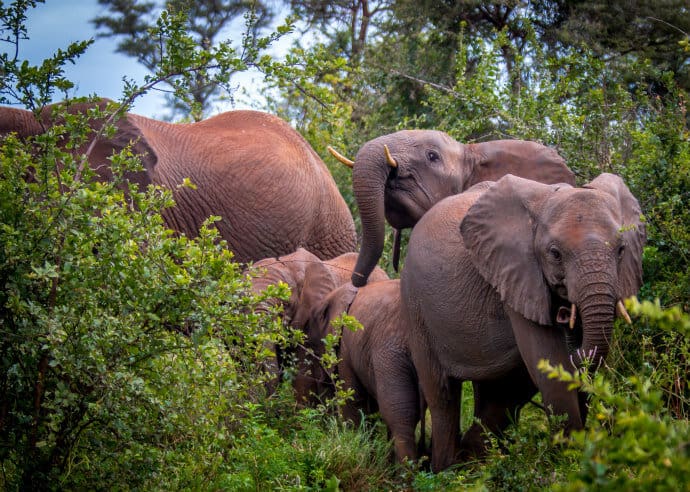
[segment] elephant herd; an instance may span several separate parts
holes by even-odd
[[[282,119],[257,111],[230,111],[195,124],[171,124],[128,113],[117,119],[115,136],[104,137],[97,131],[102,121],[92,121],[93,141],[75,152],[86,153],[99,179],[110,179],[109,156],[129,145],[142,159],[144,170],[127,176],[132,183],[164,185],[173,191],[176,207],[165,211],[164,220],[179,233],[194,236],[208,215],[221,216],[217,228],[238,261],[247,264],[254,291],[281,280],[291,288],[291,298],[284,302],[283,321],[306,333],[304,346],[279,349],[275,369],[278,375],[288,352],[298,361],[293,384],[298,400],[308,404],[333,392],[332,375],[320,363],[324,336],[336,329],[331,322],[345,312],[360,320],[364,330],[344,330],[337,349],[340,361],[333,370],[355,396],[341,409],[344,417],[357,421],[363,413],[379,412],[389,429],[397,459],[415,459],[426,451],[423,432],[427,407],[431,420],[431,467],[435,472],[486,450],[487,433],[499,433],[518,418],[520,409],[539,391],[548,414],[565,416],[561,423],[566,432],[584,427],[587,414],[586,396],[541,373],[536,366],[542,358],[569,369],[595,370],[606,359],[616,315],[628,318],[622,300],[637,293],[642,283],[641,256],[646,237],[640,206],[620,177],[607,173],[578,188],[573,174],[556,151],[534,142],[511,139],[464,145],[439,130],[405,130],[376,138],[363,145],[353,161],[338,157],[353,167],[353,189],[363,227],[359,255],[353,218],[325,164],[303,138]],[[53,105],[38,113],[0,107],[0,136],[13,132],[23,138],[41,133],[57,122]],[[386,220],[395,230],[394,263],[398,266],[400,229],[412,228],[401,278],[392,280],[377,265],[383,250]],[[473,382],[475,422],[463,434],[459,428],[462,381]],[[89,104],[68,105],[67,112],[86,113]],[[187,178],[195,187],[178,186]],[[414,438],[421,421],[422,439]]]

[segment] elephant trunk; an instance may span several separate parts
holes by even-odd
[[[391,169],[383,143],[378,138],[369,142],[358,152],[353,169],[353,190],[360,214],[362,230],[362,245],[351,281],[354,286],[359,287],[365,285],[370,274],[375,267],[383,251],[385,232],[385,186]]]
[[[584,357],[591,361],[593,367],[597,367],[605,361],[609,351],[614,321],[614,312],[615,298],[611,296],[597,296],[601,298],[594,300],[590,300],[589,303],[581,308],[583,332],[582,345],[580,351],[580,357]]]
[[[617,280],[607,273],[611,268],[606,268],[602,263],[592,267],[589,273],[582,276],[585,282],[581,282],[576,291],[580,293],[576,302],[582,324],[582,344],[578,353],[580,359],[586,359],[591,362],[593,368],[599,367],[605,360],[609,352],[614,322],[617,298],[615,285]]]

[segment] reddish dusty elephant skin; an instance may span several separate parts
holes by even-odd
[[[383,250],[386,220],[398,233],[401,229],[413,227],[432,206],[444,198],[461,192],[482,181],[494,181],[507,174],[511,174],[549,184],[562,183],[575,184],[574,174],[567,167],[564,160],[555,150],[535,142],[520,140],[501,140],[472,144],[461,144],[442,131],[431,130],[404,130],[371,140],[362,146],[355,159],[353,167],[353,189],[362,222],[362,243],[359,260],[352,281],[355,286],[365,285],[369,273],[377,263]],[[394,246],[394,265],[397,269],[399,240]]]
[[[480,183],[466,192],[444,199],[425,214],[412,231],[400,284],[404,311],[410,323],[411,354],[432,418],[432,470],[439,471],[468,455],[481,455],[485,450],[486,431],[499,433],[519,415],[520,408],[539,390],[548,413],[565,416],[565,432],[584,427],[587,410],[583,395],[567,389],[567,384],[550,378],[536,368],[541,358],[571,370],[587,362],[596,369],[608,354],[617,309],[625,316],[619,300],[637,294],[642,282],[641,256],[646,234],[638,203],[619,176],[604,173],[580,189],[565,185],[548,185],[508,175],[494,183]],[[473,381],[477,422],[460,437],[459,408],[461,381]],[[568,320],[573,319],[572,332]]]
[[[203,221],[211,215],[222,217],[215,225],[238,261],[244,262],[290,253],[302,246],[325,260],[356,249],[356,236],[354,223],[348,208],[325,164],[302,137],[283,120],[263,112],[243,110],[226,112],[197,123],[171,124],[128,113],[115,120],[117,130],[114,136],[87,143],[79,149],[80,154],[91,148],[89,163],[102,179],[109,179],[111,175],[108,157],[131,144],[135,154],[141,155],[144,172],[129,174],[127,178],[142,185],[153,184],[165,186],[173,190],[176,206],[163,212],[169,227],[189,236],[196,236]],[[8,107],[0,107],[0,135],[14,132],[23,137],[40,134],[53,123],[59,104],[45,107],[37,120],[32,112]],[[104,99],[96,103],[76,103],[66,107],[69,113],[84,113],[95,106],[105,108],[108,101]],[[90,121],[94,138],[104,121],[100,119]],[[195,185],[195,189],[180,186],[186,177]]]
[[[419,387],[408,344],[408,328],[402,316],[399,279],[371,282],[359,289],[348,283],[331,292],[313,312],[307,327],[308,342],[313,345],[318,353],[323,353],[323,338],[335,330],[331,322],[345,312],[358,320],[364,328],[359,330],[342,329],[337,372],[346,389],[352,389],[355,395],[345,403],[342,410],[344,418],[359,424],[363,412],[368,415],[378,411],[388,427],[398,461],[409,459],[416,460],[424,446],[424,425],[423,418],[426,408]],[[422,425],[419,446],[415,442],[415,430],[421,419]]]

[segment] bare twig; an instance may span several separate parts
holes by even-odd
[[[403,73],[397,70],[390,70],[390,74],[391,73],[404,78],[418,83],[422,85],[427,85],[434,88],[459,97],[461,95],[456,91],[449,87],[422,79]]]

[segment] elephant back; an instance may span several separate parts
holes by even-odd
[[[158,157],[153,175],[155,182],[172,189],[178,208],[166,214],[166,219],[173,228],[188,235],[196,235],[204,219],[211,215],[221,216],[216,226],[235,254],[237,260],[243,262],[290,253],[302,246],[324,260],[355,249],[356,237],[354,222],[347,206],[326,166],[301,135],[281,119],[269,114],[256,111],[243,110],[227,112],[197,123],[183,124],[170,124],[132,115],[143,136]],[[187,178],[194,186],[181,186]]]

